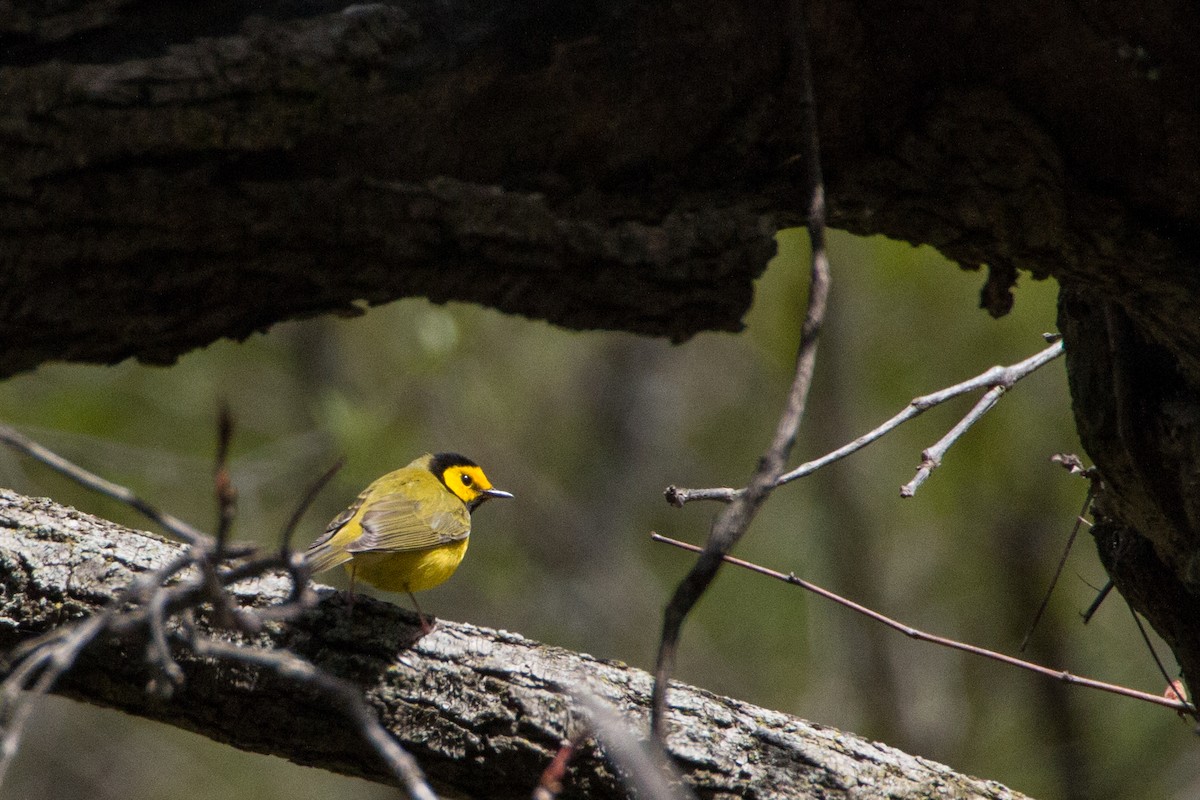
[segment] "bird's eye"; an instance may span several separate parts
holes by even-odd
[[[471,486],[473,481],[470,475],[466,474],[462,474],[461,479],[464,486]]]

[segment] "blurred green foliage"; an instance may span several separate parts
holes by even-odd
[[[219,342],[169,368],[48,366],[0,385],[0,416],[49,446],[205,528],[215,518],[209,482],[217,406],[226,400],[238,420],[232,467],[240,498],[240,537],[270,543],[309,482],[340,453],[348,463],[306,519],[300,538],[308,541],[370,480],[427,450],[458,450],[473,456],[517,501],[486,506],[477,516],[470,554],[453,580],[422,597],[425,610],[647,667],[653,664],[663,603],[689,564],[689,555],[648,541],[649,530],[702,542],[714,507],[670,509],[660,495],[666,484],[741,486],[769,438],[790,377],[806,287],[806,237],[790,230],[761,282],[743,335],[705,334],[682,346],[616,333],[575,333],[473,307],[402,301],[352,319],[322,318],[282,325],[240,344]],[[679,679],[881,740],[1043,798],[1151,798],[1196,796],[1198,760],[1187,725],[1160,709],[1071,687],[907,639],[790,587],[727,568],[684,628]],[[897,496],[920,457],[976,400],[973,396],[930,411],[863,452],[775,493],[737,554],[823,584],[913,625],[1007,652],[1015,652],[1057,560],[1087,487],[1047,460],[1058,451],[1078,452],[1061,359],[1020,384],[951,450],[944,464],[912,500]],[[794,462],[817,456],[876,426],[917,396],[1034,353],[1055,325],[1055,285],[1022,279],[1014,312],[998,322],[977,309],[981,275],[961,271],[927,248],[837,234],[830,239],[835,283],[813,394]],[[25,798],[303,798],[395,796],[395,791],[232,750],[163,726],[54,698],[37,717],[5,796]],[[1121,599],[1113,597],[1087,628],[1077,618],[1105,578],[1084,532],[1028,655],[1055,667],[1157,691],[1162,683]],[[133,514],[9,453],[0,453],[0,482],[140,527]]]

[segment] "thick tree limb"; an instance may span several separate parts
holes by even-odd
[[[289,647],[330,672],[361,685],[386,726],[444,790],[468,797],[526,798],[579,715],[571,693],[590,689],[646,731],[651,676],[639,670],[533,642],[516,635],[446,621],[414,644],[415,624],[409,612],[383,603],[360,600],[351,619],[333,592],[318,608],[293,626],[269,628],[249,647]],[[998,785],[955,774],[947,768],[856,737],[679,684],[672,691],[670,750],[700,796],[802,797],[817,794],[830,798],[1023,797]],[[65,694],[193,730],[244,749],[283,756],[294,761],[379,780],[386,774],[350,729],[306,693],[275,674],[246,663],[231,665],[176,652],[187,679],[170,700],[154,700],[144,690],[149,671],[138,643],[106,641],[87,652],[59,689]],[[42,632],[91,614],[137,574],[160,565],[177,553],[180,546],[51,503],[0,490],[0,643],[6,651]],[[574,754],[561,797],[626,797],[625,791],[591,742]],[[267,579],[242,586],[242,602],[267,605],[287,596],[286,580]]]
[[[1092,529],[1100,556],[1116,587],[1151,624],[1171,647],[1194,694],[1200,673],[1200,493],[1200,391],[1186,379],[1165,349],[1137,332],[1124,309],[1115,303],[1064,290],[1060,298],[1059,319],[1066,347],[1068,376],[1075,401],[1076,423],[1081,439],[1102,475],[1092,507],[1096,522]]]
[[[702,329],[736,329],[781,224],[798,221],[794,201],[803,149],[785,70],[789,34],[777,3],[647,3],[445,2],[208,4],[193,11],[121,0],[76,0],[51,4],[9,4],[0,14],[0,277],[0,375],[50,360],[114,361],[130,356],[160,363],[221,336],[241,337],[280,320],[415,295],[482,303],[578,328],[608,327],[684,338]],[[811,27],[831,226],[932,244],[967,266],[990,265],[985,303],[995,314],[1005,311],[1019,269],[1120,299],[1144,331],[1170,350],[1193,380],[1200,380],[1200,281],[1190,243],[1200,221],[1200,113],[1194,93],[1200,12],[1192,4],[1159,0],[1140,14],[1071,0],[887,4],[834,0],[814,6]]]

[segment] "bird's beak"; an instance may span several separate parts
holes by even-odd
[[[489,498],[514,498],[513,493],[493,488],[481,492],[469,505],[469,510],[472,511]]]

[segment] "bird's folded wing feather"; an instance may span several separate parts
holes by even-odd
[[[465,506],[457,498],[449,497],[432,500],[414,500],[394,493],[374,501],[361,519],[362,535],[347,546],[347,550],[354,553],[370,551],[400,552],[426,549],[464,539],[470,534],[470,516]]]
[[[304,555],[313,573],[319,573],[349,561],[353,556],[344,548],[334,546],[333,539],[352,518],[365,501],[369,493],[369,489],[361,493],[353,504],[343,511],[328,524],[325,533],[310,544]]]

